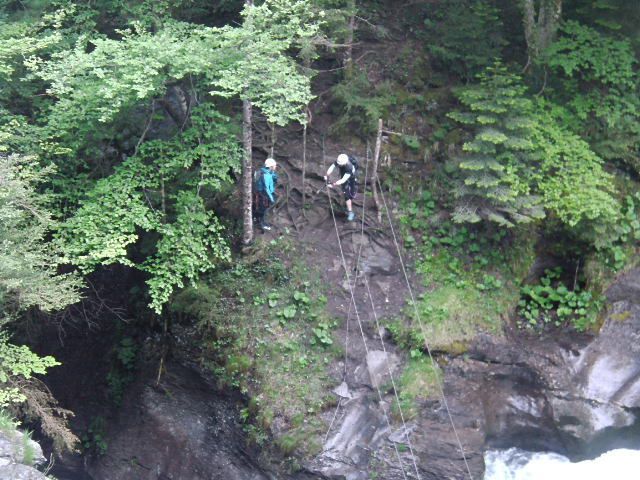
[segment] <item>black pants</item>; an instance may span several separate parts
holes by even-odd
[[[355,179],[350,179],[342,185],[342,190],[344,195],[344,199],[347,200],[353,200],[355,197],[357,193],[357,185]]]
[[[267,211],[271,205],[271,202],[267,194],[263,192],[256,192],[255,199],[255,216],[256,222],[258,226],[262,227],[266,225],[265,218]]]

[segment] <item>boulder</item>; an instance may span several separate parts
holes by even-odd
[[[41,464],[45,462],[41,447],[38,443],[26,437],[24,433],[14,430],[0,431],[0,479],[13,480],[46,480],[46,476],[31,466]]]
[[[391,378],[389,373],[394,374],[400,364],[400,360],[398,356],[393,353],[376,350],[370,350],[367,355],[364,363],[357,367],[355,371],[355,378],[358,383],[365,385],[371,388],[382,387],[391,382]]]

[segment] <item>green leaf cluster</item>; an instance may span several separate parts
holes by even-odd
[[[206,209],[203,197],[204,193],[218,190],[231,181],[230,172],[238,170],[241,153],[228,119],[206,105],[195,111],[193,125],[173,140],[153,140],[142,145],[137,155],[128,159],[119,166],[112,175],[97,182],[75,214],[61,225],[59,239],[60,244],[65,253],[65,260],[88,272],[99,266],[117,263],[138,268],[150,274],[148,282],[151,298],[151,307],[158,313],[176,287],[182,287],[184,278],[194,282],[200,273],[210,270],[217,262],[229,259],[229,251],[220,223],[214,213]],[[130,259],[130,248],[139,241],[143,233],[157,235],[154,252],[140,263]]]
[[[560,38],[550,46],[546,53],[546,63],[556,77],[551,80],[560,83],[547,95],[557,103],[565,105],[570,114],[564,118],[575,132],[583,136],[600,156],[608,160],[622,160],[638,170],[637,151],[640,141],[640,101],[638,95],[640,85],[636,72],[638,64],[629,39],[617,39],[575,21],[568,21],[562,26]]]
[[[536,329],[540,329],[550,325],[558,327],[569,324],[579,331],[583,331],[595,322],[597,312],[601,306],[601,302],[593,298],[591,292],[583,290],[576,286],[575,290],[571,290],[560,281],[560,273],[558,269],[544,271],[545,275],[540,280],[539,284],[523,286],[521,290],[521,299],[519,303],[519,313],[525,320],[524,327]]]
[[[217,63],[217,69],[212,82],[214,89],[211,93],[227,97],[235,96],[252,101],[266,116],[270,122],[279,125],[284,125],[292,119],[304,123],[306,119],[304,108],[312,98],[308,77],[299,72],[299,68],[291,57],[284,54],[291,50],[313,54],[308,50],[312,40],[319,35],[319,23],[310,2],[305,0],[266,0],[262,5],[253,7],[246,6],[242,13],[244,22],[242,28],[226,27],[220,30],[221,38],[219,48],[226,56]]]
[[[13,403],[20,403],[26,400],[26,398],[20,387],[22,381],[28,380],[35,374],[45,374],[48,368],[60,365],[54,358],[50,356],[40,357],[34,353],[26,346],[18,346],[10,343],[6,332],[0,332],[0,408],[6,407]]]
[[[54,225],[52,218],[45,205],[46,198],[36,192],[37,185],[45,180],[52,169],[40,167],[34,158],[3,154],[0,149],[0,318],[8,314],[34,307],[47,311],[59,310],[69,304],[75,303],[79,298],[80,282],[76,276],[58,274],[57,267],[61,262],[60,251],[47,243],[47,238]]]

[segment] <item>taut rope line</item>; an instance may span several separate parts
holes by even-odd
[[[378,177],[376,180],[380,191],[386,213],[401,266],[410,296],[411,300],[423,337],[424,344],[433,366],[437,365],[433,356],[427,340],[426,330],[420,316],[402,256],[390,213],[382,187]],[[462,456],[470,479],[473,480],[473,478],[461,441],[454,423],[444,391],[444,379],[440,377],[436,369],[436,374],[437,382],[440,394]]]
[[[363,202],[361,226],[361,238],[358,255],[356,263],[356,274],[353,286],[350,277],[348,273],[342,245],[330,195],[328,188],[327,191],[329,203],[339,245],[341,257],[345,271],[351,295],[349,314],[353,305],[360,329],[367,356],[369,352],[361,321],[355,300],[354,290],[358,272],[362,250],[364,243],[364,227],[366,208],[366,181],[368,169],[369,152],[367,148],[367,160],[365,166],[365,178],[363,196]],[[403,427],[412,458],[412,462],[414,467],[417,478],[420,479],[420,475],[417,464],[413,447],[409,435],[392,371],[383,338],[380,332],[380,327],[373,299],[366,276],[366,273],[363,276],[372,308],[382,347],[385,354],[385,363],[391,380],[395,398],[399,409]],[[391,428],[391,424],[385,409],[384,408],[382,395],[376,380],[372,378],[372,383],[374,383],[388,427]],[[397,457],[402,469],[403,475],[406,479],[404,468],[397,446],[396,442],[393,442]],[[325,441],[337,415],[342,400],[341,398],[326,436]]]
[[[337,239],[341,258],[347,279],[347,283],[349,287],[350,294],[362,338],[366,354],[368,357],[369,351],[361,321],[357,307],[349,273],[340,237],[334,210],[329,189],[330,188],[326,188],[327,194]],[[372,382],[376,388],[382,409],[382,411],[388,427],[391,429],[391,423],[385,408],[384,407],[384,403],[380,389],[375,378],[371,378]],[[403,463],[398,450],[397,444],[393,442],[394,448],[402,473],[404,479],[406,480],[406,474]]]

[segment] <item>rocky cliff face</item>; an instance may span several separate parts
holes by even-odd
[[[301,460],[302,472],[288,475],[273,461],[267,468],[256,452],[247,449],[234,400],[218,393],[193,369],[172,363],[158,385],[154,375],[141,376],[127,396],[119,415],[106,431],[109,448],[105,456],[90,463],[88,470],[94,480],[226,479],[258,480],[279,478],[355,480],[416,478],[429,479],[481,479],[484,472],[483,454],[487,449],[512,447],[559,452],[577,458],[595,455],[611,447],[640,448],[640,434],[637,419],[640,397],[640,268],[621,277],[607,292],[609,300],[602,329],[596,337],[563,336],[500,339],[485,335],[477,337],[466,355],[439,359],[444,375],[445,404],[442,398],[423,402],[417,416],[407,423],[406,431],[390,412],[394,399],[390,388],[383,388],[380,400],[374,385],[389,386],[388,368],[397,373],[403,359],[396,353],[385,354],[375,348],[351,364],[345,381],[333,391],[341,409],[323,412],[327,425],[332,424],[319,455]],[[0,468],[22,469],[14,459]],[[12,474],[8,478],[39,478]]]
[[[22,432],[13,430],[9,431],[0,431],[0,479],[5,480],[46,480],[46,476],[32,466],[44,463],[45,459],[39,444],[31,440]]]
[[[467,355],[441,362],[445,373],[445,394],[456,431],[453,429],[442,400],[424,404],[418,418],[408,424],[410,442],[400,429],[385,424],[380,403],[371,392],[349,398],[334,434],[328,438],[323,454],[311,462],[316,471],[331,478],[366,479],[374,468],[381,472],[381,478],[403,478],[400,465],[410,474],[417,469],[423,479],[455,479],[482,478],[484,469],[483,454],[486,449],[517,446],[524,449],[552,451],[579,458],[591,456],[613,447],[640,448],[640,432],[637,426],[637,414],[640,404],[640,269],[635,269],[622,277],[606,292],[609,301],[603,326],[597,337],[573,337],[498,339],[483,335],[476,339]],[[401,444],[400,461],[390,447]],[[466,463],[456,438],[457,433],[464,451]]]
[[[194,370],[174,364],[170,364],[158,383],[153,375],[141,378],[127,396],[120,414],[109,427],[107,453],[92,463],[88,470],[94,480],[140,480],[163,479],[206,480],[215,479],[238,480],[265,480],[269,478],[257,465],[255,452],[248,449],[232,402],[222,396],[212,395],[213,390]]]

